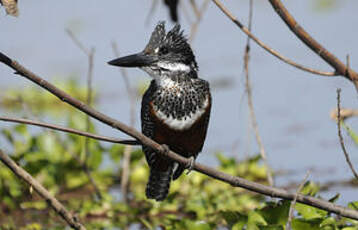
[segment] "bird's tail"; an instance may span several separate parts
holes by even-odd
[[[164,200],[167,196],[169,191],[171,179],[172,179],[173,164],[170,165],[165,171],[161,171],[154,169],[155,168],[150,169],[150,174],[148,183],[146,189],[146,195],[148,199],[155,199],[156,201],[160,201]]]

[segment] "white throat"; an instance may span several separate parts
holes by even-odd
[[[190,71],[190,67],[187,65],[182,63],[176,62],[177,63],[163,62],[158,62],[158,67],[159,67],[168,71],[175,72],[180,72],[189,73]]]
[[[182,63],[177,62],[177,63],[164,62],[162,61],[163,62],[158,62],[156,67],[149,67],[151,66],[145,67],[141,67],[141,69],[145,71],[147,73],[153,78],[154,78],[157,84],[158,85],[164,88],[169,88],[176,87],[178,83],[169,78],[168,75],[178,73],[178,72],[186,74],[190,72],[191,71],[190,66],[187,65]]]

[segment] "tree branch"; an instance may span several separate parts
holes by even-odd
[[[331,53],[306,32],[297,22],[284,6],[280,0],[269,0],[269,1],[276,12],[286,24],[293,33],[304,43],[313,51],[318,55],[326,62],[335,69],[335,72],[339,75],[343,76],[352,81],[358,91],[358,73],[348,67],[333,54]]]
[[[123,201],[128,202],[129,181],[130,173],[130,161],[132,149],[132,146],[125,146],[123,155],[124,155],[122,163],[122,167],[121,184],[120,184],[122,193]],[[135,98],[134,91],[131,87],[128,76],[127,72],[124,68],[120,68],[121,75],[122,75],[130,104],[130,109],[129,113],[130,119],[130,126],[134,128],[135,122]],[[114,41],[112,45],[113,52],[116,57],[119,57],[120,55],[117,45]]]
[[[272,170],[269,165],[268,163],[267,156],[259,131],[253,103],[251,86],[249,72],[250,49],[250,37],[247,37],[247,41],[245,49],[244,58],[244,65],[246,84],[246,88],[248,99],[248,104],[251,122],[252,127],[254,130],[256,141],[259,147],[261,156],[267,169],[267,179],[270,186],[274,186],[274,182],[272,174]],[[250,0],[249,17],[248,30],[251,31],[252,20],[253,10],[253,0]]]
[[[71,133],[74,134],[87,137],[98,140],[103,141],[119,144],[130,145],[141,145],[138,141],[134,140],[126,140],[115,138],[103,136],[98,135],[78,130],[70,128],[63,127],[56,125],[46,123],[27,119],[15,118],[6,117],[0,116],[0,121],[8,122],[19,123],[37,126],[51,129],[63,132]]]
[[[63,91],[36,75],[2,53],[0,51],[0,61],[16,71],[16,73],[24,77],[45,89],[62,100],[94,118],[102,122],[131,136],[143,144],[150,147],[156,151],[157,153],[169,158],[183,165],[187,165],[190,163],[190,159],[183,157],[159,144],[132,128],[108,116],[97,111],[80,101],[72,97]],[[239,187],[268,196],[290,200],[294,199],[296,195],[285,190],[260,184],[246,180],[242,178],[230,175],[199,163],[194,163],[193,169],[206,175],[213,178],[229,184],[235,187]],[[346,217],[358,220],[358,212],[354,210],[317,198],[301,195],[297,195],[297,202],[298,202],[312,206]]]
[[[89,49],[89,50],[81,43],[70,29],[66,29],[66,33],[67,32],[69,36],[80,50],[87,56],[88,60],[87,84],[87,86],[86,104],[91,105],[92,101],[92,86],[93,72],[94,52],[94,48]],[[99,200],[101,200],[102,196],[100,190],[95,181],[91,173],[91,169],[88,166],[88,161],[90,153],[89,152],[89,140],[86,136],[85,140],[84,147],[85,156],[83,162],[81,163],[83,168],[90,182],[94,188],[96,194]],[[86,131],[88,132],[90,128],[90,116],[86,115]]]
[[[297,197],[299,193],[302,189],[303,188],[310,173],[308,170],[304,178],[298,187],[295,197],[292,201],[290,206],[288,220],[286,224],[286,229],[288,230],[292,230],[291,223],[293,218],[295,206],[296,205]]]
[[[198,9],[194,0],[191,0],[190,2],[194,12],[195,12],[196,16],[196,20],[191,25],[191,26],[188,40],[191,44],[194,39],[199,25],[202,19],[203,14],[204,14],[207,9],[209,1],[210,0],[204,0],[200,8],[200,10]]]
[[[80,230],[86,230],[86,228],[79,222],[78,218],[73,215],[54,197],[37,181],[29,174],[23,169],[19,166],[8,156],[0,150],[0,160],[9,168],[13,171],[15,175],[22,179],[36,190],[46,201],[54,210],[57,213],[69,224],[72,228]]]
[[[324,71],[316,70],[312,68],[306,67],[291,60],[284,56],[278,52],[271,48],[260,40],[249,31],[247,27],[246,27],[237,19],[233,16],[234,15],[227,10],[219,0],[212,0],[229,19],[233,21],[242,31],[254,41],[261,47],[276,57],[284,62],[293,66],[297,68],[311,73],[320,75],[325,76],[335,76],[339,75],[338,73],[334,72],[328,72]]]
[[[342,123],[340,112],[340,98],[341,88],[337,89],[337,115],[337,119],[338,135],[341,147],[345,157],[346,161],[352,172],[355,178],[358,180],[358,175],[354,168],[349,156],[349,155],[346,149],[341,131],[341,121]]]

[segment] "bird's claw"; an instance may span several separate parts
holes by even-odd
[[[187,174],[188,174],[193,170],[195,161],[195,157],[193,156],[192,155],[189,159],[189,161],[186,166],[187,170],[188,168]]]
[[[166,156],[167,154],[170,150],[168,146],[165,144],[163,144],[161,145],[162,149],[162,154],[163,152]]]

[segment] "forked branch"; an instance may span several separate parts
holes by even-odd
[[[219,0],[212,0],[227,17],[232,21],[248,36],[256,43],[261,47],[279,59],[290,65],[291,65],[297,68],[314,74],[325,76],[335,76],[340,75],[335,72],[332,72],[322,71],[307,67],[297,63],[289,59],[270,47],[257,38],[254,34],[251,33],[247,27],[246,27],[236,18],[233,15]]]
[[[187,165],[190,163],[190,159],[185,158],[172,151],[169,151],[161,145],[132,128],[108,116],[97,111],[80,101],[72,97],[63,91],[41,78],[0,52],[0,61],[7,65],[16,71],[16,73],[24,77],[45,89],[63,101],[75,107],[93,118],[98,120],[133,137],[144,145],[149,146],[160,154],[178,162],[183,165]],[[297,195],[297,202],[298,202],[312,206],[346,217],[358,220],[358,212],[354,210],[326,201],[321,199],[294,193],[291,193],[283,189],[272,187],[249,181],[242,178],[230,175],[199,163],[194,163],[193,169],[206,175],[213,178],[229,184],[235,187],[239,187],[268,196],[290,200],[294,200]]]
[[[54,197],[37,181],[28,173],[14,162],[11,158],[4,153],[3,153],[1,149],[0,150],[0,159],[7,167],[13,171],[15,175],[22,179],[27,183],[34,188],[34,190],[38,192],[40,196],[41,196],[46,200],[50,207],[54,209],[56,213],[57,213],[73,228],[77,230],[86,230],[86,228],[79,222],[78,218],[77,218],[73,215]]]
[[[284,6],[280,0],[269,0],[269,1],[276,12],[287,25],[293,33],[313,51],[318,55],[326,62],[335,69],[335,72],[339,75],[343,76],[352,81],[355,85],[358,90],[358,73],[351,69],[345,64],[337,58],[334,54],[330,52],[312,37],[304,28],[300,26],[294,18]]]

